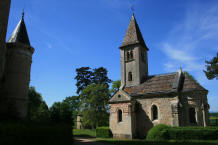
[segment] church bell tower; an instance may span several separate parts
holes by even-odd
[[[136,20],[134,14],[133,14],[131,19],[123,41],[121,47],[120,45],[121,65],[121,89],[124,87],[135,86],[140,84],[147,78],[148,74],[148,62],[147,53],[148,49],[145,43],[143,38]]]

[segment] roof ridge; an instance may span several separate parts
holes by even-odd
[[[171,73],[167,73],[159,74],[150,75],[147,77],[158,76],[162,76],[175,74],[178,72],[169,72]]]

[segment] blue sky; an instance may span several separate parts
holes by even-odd
[[[136,18],[145,41],[149,49],[148,56],[149,74],[158,74],[178,71],[180,67],[192,74],[200,83],[204,87],[209,90],[208,101],[211,107],[209,111],[218,111],[218,80],[207,80],[203,72],[205,68],[205,60],[209,60],[215,55],[218,50],[218,0],[155,0],[60,0],[18,0],[20,1],[12,0],[8,27],[7,40],[21,17],[22,9],[25,8],[25,20],[31,44],[35,48],[35,52],[33,56],[30,85],[34,86],[41,95],[50,107],[55,101],[60,101],[69,96],[76,95],[76,89],[74,77],[76,76],[75,69],[84,66],[88,66],[94,68],[103,66],[107,68],[109,77],[113,80],[120,80],[120,53],[118,48],[121,44],[131,17],[131,4],[134,4]]]

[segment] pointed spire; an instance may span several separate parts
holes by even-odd
[[[133,12],[128,28],[126,32],[126,34],[123,41],[121,46],[119,47],[122,47],[135,44],[140,44],[148,50],[148,49],[145,43],[141,33],[138,25],[135,18],[134,14]]]
[[[24,10],[24,8],[22,14],[22,19],[24,19],[24,13],[25,15]]]
[[[8,41],[9,43],[13,43],[17,42],[22,43],[28,45],[30,45],[30,43],[26,28],[24,20],[24,10],[22,13],[22,17],[15,29],[12,34]]]

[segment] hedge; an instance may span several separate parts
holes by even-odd
[[[108,138],[112,137],[112,135],[111,131],[109,127],[97,127],[96,132],[96,137],[103,138]]]
[[[168,130],[169,126],[162,124],[160,124],[156,126],[149,130],[149,131],[146,137],[146,140],[153,141],[162,141],[168,139],[168,134],[166,130],[167,128]]]
[[[18,123],[0,122],[0,144],[3,145],[51,145],[49,144],[56,145],[63,145],[61,144],[71,145],[72,143],[72,129],[71,125],[63,124],[38,124],[22,123]]]
[[[149,131],[146,138],[148,140],[153,140],[157,141],[173,139],[171,140],[218,140],[218,127],[170,127],[162,125],[158,125],[149,130]]]
[[[169,138],[169,139],[182,140],[214,140],[218,139],[218,129],[216,128],[203,128],[199,129],[195,128],[187,127],[174,128],[172,127],[166,130],[168,132]]]

